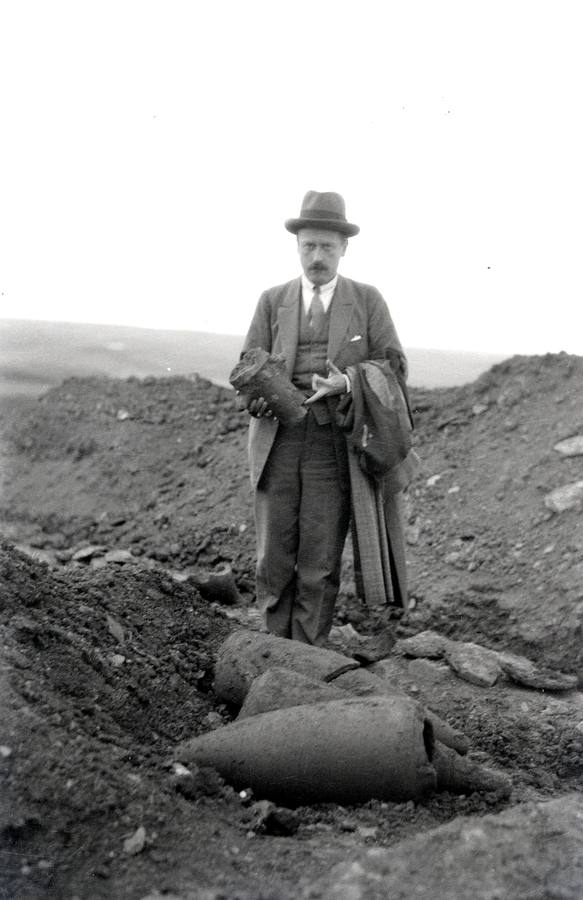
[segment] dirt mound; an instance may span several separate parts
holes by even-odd
[[[247,417],[234,409],[232,393],[199,378],[107,380],[71,379],[30,405],[6,410],[2,438],[2,478],[0,566],[0,765],[2,769],[0,896],[14,898],[141,898],[158,896],[299,898],[298,872],[303,884],[367,844],[391,846],[462,814],[478,814],[583,788],[583,705],[579,691],[555,695],[504,684],[485,689],[465,682],[435,660],[390,657],[386,675],[468,735],[477,758],[513,774],[514,792],[509,802],[488,794],[457,797],[443,794],[418,803],[311,808],[297,811],[299,828],[295,836],[260,834],[253,826],[249,804],[207,771],[186,776],[172,763],[175,743],[229,720],[234,712],[218,703],[211,689],[215,649],[238,620],[253,624],[253,521],[245,455]],[[430,628],[449,638],[521,653],[547,666],[582,676],[583,564],[582,504],[574,488],[565,507],[549,500],[554,491],[583,481],[583,455],[556,449],[560,442],[583,435],[583,359],[563,355],[517,358],[498,365],[470,386],[412,393],[422,470],[406,497],[405,518],[413,604],[410,612],[368,609],[355,597],[348,552],[337,619],[389,648],[393,640]],[[235,610],[204,601],[186,576],[230,564],[242,599]]]
[[[518,357],[499,364],[468,387],[415,395],[418,427],[418,449],[425,469],[408,496],[411,590],[418,603],[411,622],[417,631],[423,621],[451,636],[481,640],[493,647],[503,645],[569,670],[582,673],[583,569],[582,497],[575,493],[573,505],[558,512],[549,499],[556,489],[577,484],[583,477],[583,454],[565,456],[556,445],[579,435],[583,446],[583,358],[562,354],[539,357]]]
[[[246,418],[234,408],[233,393],[198,377],[113,381],[105,378],[71,379],[44,395],[27,414],[12,413],[4,430],[5,453],[11,457],[4,475],[2,516],[8,523],[7,533],[24,542],[56,553],[61,562],[68,558],[61,551],[89,542],[110,547],[124,546],[136,556],[145,556],[182,568],[193,565],[212,566],[222,561],[232,562],[242,581],[250,575],[253,545],[250,491],[245,460]]]
[[[2,728],[3,803],[0,821],[3,836],[1,897],[55,896],[68,897],[68,878],[80,878],[75,869],[77,855],[84,856],[84,876],[105,879],[110,860],[104,846],[121,852],[128,832],[144,826],[150,841],[160,815],[168,818],[179,803],[168,762],[176,741],[209,727],[208,715],[220,716],[210,690],[215,649],[230,629],[225,619],[202,601],[193,588],[177,584],[164,573],[146,570],[138,563],[116,571],[51,571],[2,542],[0,549],[1,708]],[[103,896],[96,887],[85,896]],[[211,793],[221,793],[222,787],[214,783]]]

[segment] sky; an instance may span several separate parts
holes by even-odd
[[[0,14],[0,317],[101,323],[245,334],[260,293],[301,273],[294,238],[283,228],[284,219],[297,216],[306,190],[337,191],[345,197],[348,219],[361,227],[340,266],[342,274],[375,285],[385,297],[405,347],[530,354],[562,351],[583,355],[583,58],[579,0],[250,0],[49,0],[3,0]]]

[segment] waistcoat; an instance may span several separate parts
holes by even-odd
[[[312,393],[311,380],[314,373],[326,376],[327,372],[326,362],[329,332],[330,314],[330,304],[323,320],[318,329],[314,329],[308,321],[303,302],[300,301],[300,320],[297,351],[292,379],[293,383],[308,396]],[[328,405],[324,399],[313,404],[310,408],[318,424],[327,424],[331,422],[331,417]]]

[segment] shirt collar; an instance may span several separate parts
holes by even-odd
[[[320,286],[320,294],[325,294],[332,293],[337,285],[338,275],[337,273],[332,280],[324,285]],[[308,280],[304,273],[302,273],[301,278],[303,292],[307,292],[311,295],[314,291],[315,285]]]

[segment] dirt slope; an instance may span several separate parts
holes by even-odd
[[[264,835],[253,829],[251,808],[210,772],[202,773],[186,788],[171,763],[176,741],[229,720],[233,712],[216,701],[211,688],[214,650],[238,620],[253,623],[253,524],[245,458],[246,418],[234,410],[231,394],[201,379],[71,379],[29,407],[15,407],[5,413],[3,429],[0,571],[0,764],[2,771],[0,898],[141,898],[159,896],[190,898],[297,897],[322,871],[369,846],[393,846],[464,813],[478,815],[583,789],[583,707],[579,691],[551,694],[505,684],[478,688],[429,660],[389,657],[390,678],[469,735],[476,758],[511,773],[515,790],[508,801],[492,795],[451,796],[443,793],[420,803],[315,808],[296,811],[299,828],[293,836]],[[554,489],[583,482],[583,455],[566,456],[554,447],[559,441],[583,435],[583,359],[561,355],[512,359],[495,367],[472,385],[446,390],[412,392],[422,470],[408,493],[405,510],[413,607],[406,617],[392,610],[369,610],[354,596],[348,556],[337,620],[387,643],[430,627],[449,637],[516,652],[582,678],[583,560],[582,502],[558,513],[548,498]],[[210,570],[227,561],[232,566],[242,599],[236,611],[203,602],[196,589],[172,576]],[[131,550],[133,562],[126,555],[106,556],[110,550]]]

